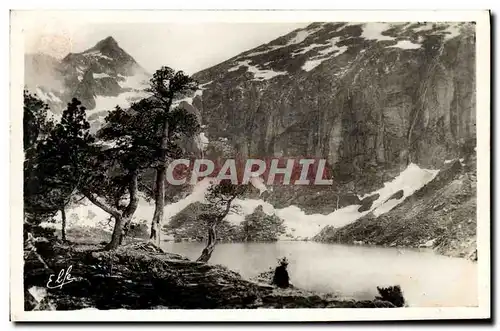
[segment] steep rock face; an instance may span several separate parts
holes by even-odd
[[[203,85],[202,93],[191,100],[189,107],[199,112],[209,140],[226,137],[240,155],[247,156],[306,156],[327,158],[334,171],[334,177],[337,185],[351,184],[358,193],[368,192],[388,179],[386,170],[398,171],[410,161],[429,168],[439,165],[447,158],[459,155],[462,146],[475,138],[475,32],[473,23],[433,24],[409,23],[405,24],[369,23],[365,24],[327,23],[315,23],[194,75]]]

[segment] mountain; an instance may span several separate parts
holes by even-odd
[[[364,241],[379,244],[420,246],[424,240],[438,239],[440,231],[455,223],[442,220],[446,210],[453,209],[455,218],[466,231],[441,242],[440,247],[456,247],[462,239],[474,243],[469,221],[476,191],[461,189],[457,181],[469,182],[462,177],[474,178],[475,162],[449,172],[449,160],[467,159],[475,153],[475,23],[338,23],[311,24],[193,75],[200,84],[199,91],[174,102],[199,116],[203,131],[199,138],[206,147],[205,157],[305,157],[326,158],[335,184],[329,188],[309,186],[274,186],[265,201],[254,195],[237,202],[244,208],[243,215],[228,218],[233,225],[238,225],[261,204],[268,215],[275,214],[285,221],[288,236],[342,242]],[[81,53],[70,54],[60,61],[39,55],[27,55],[27,82],[40,90],[56,111],[74,95],[83,100],[95,129],[101,125],[104,115],[117,104],[125,107],[131,100],[145,95],[142,90],[148,73],[110,37]],[[201,194],[178,195],[180,200],[168,207],[167,220],[203,198]],[[430,224],[425,232],[412,233],[421,220]],[[434,210],[433,200],[448,207]],[[406,233],[400,240],[392,236],[399,231]],[[371,229],[378,231],[376,235],[366,236]],[[456,201],[467,201],[464,209]]]
[[[143,90],[150,76],[126,51],[121,48],[113,37],[108,37],[98,42],[95,46],[80,53],[70,53],[60,61],[43,54],[26,54],[25,59],[25,84],[29,90],[35,93],[43,100],[48,103],[54,114],[60,114],[72,97],[77,97],[88,110],[88,116],[94,130],[98,129],[108,111],[119,105],[126,108],[133,101],[146,96]]]
[[[190,98],[182,101],[181,105],[199,114],[209,146],[206,153],[210,157],[211,146],[225,144],[231,154],[249,157],[326,157],[333,172],[334,185],[328,188],[304,187],[274,187],[270,196],[264,203],[268,211],[283,218],[292,236],[310,238],[320,231],[315,240],[348,242],[359,241],[381,244],[418,246],[438,237],[438,250],[451,255],[470,254],[475,246],[475,216],[473,223],[475,191],[460,189],[463,177],[474,178],[475,162],[450,173],[447,162],[473,155],[476,142],[475,65],[475,23],[314,23],[193,75],[202,84],[200,90]],[[441,231],[453,226],[468,230],[443,239]],[[441,217],[452,209],[454,222]],[[467,206],[458,206],[456,201],[467,201]],[[435,210],[434,202],[446,205]],[[377,234],[367,236],[374,226]],[[398,233],[404,233],[400,239],[393,236]],[[425,199],[422,206],[418,199]]]
[[[337,187],[346,186],[360,194],[371,191],[393,177],[412,162],[427,167],[438,167],[446,159],[459,156],[462,146],[470,144],[475,138],[475,32],[473,23],[434,24],[430,23],[313,23],[305,28],[296,30],[269,43],[243,53],[220,64],[193,75],[203,85],[202,90],[186,107],[199,111],[208,140],[227,139],[237,152],[246,156],[309,156],[326,158],[332,168]]]

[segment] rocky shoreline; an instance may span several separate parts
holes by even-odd
[[[370,213],[352,223],[340,228],[328,226],[312,239],[318,242],[363,245],[372,245],[384,247],[417,248],[429,248],[442,255],[467,259],[473,261],[478,259],[476,240],[477,216],[476,173],[475,156],[471,155],[468,160],[461,159],[452,161],[445,165],[433,180],[388,212],[377,217]]]
[[[25,250],[24,280],[25,292],[25,310],[128,309],[207,309],[262,308],[386,308],[397,307],[389,295],[361,301],[342,298],[333,294],[317,293],[295,288],[279,289],[265,282],[265,277],[251,281],[243,279],[239,274],[222,266],[195,262],[176,254],[167,253],[149,243],[136,243],[125,245],[114,251],[104,251],[100,245],[92,245],[43,241],[35,244],[36,250]],[[70,274],[72,280],[57,288],[47,289],[47,283],[51,276],[55,280],[61,270]]]

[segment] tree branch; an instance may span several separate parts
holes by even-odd
[[[219,221],[222,221],[229,213],[231,209],[231,204],[233,200],[238,196],[234,195],[226,202],[226,207],[224,211],[219,219]]]
[[[97,199],[99,198],[96,197],[91,193],[86,190],[80,190],[82,194],[94,204],[103,210],[116,218],[120,218],[121,217],[121,213],[116,209],[110,206],[109,206],[102,202]]]

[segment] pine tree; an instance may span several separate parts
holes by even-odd
[[[252,214],[248,215],[241,224],[243,234],[242,239],[245,241],[274,241],[278,240],[279,235],[283,234],[287,231],[283,223],[285,222],[276,215],[267,215],[263,210],[262,205],[259,205]]]
[[[61,121],[53,127],[44,140],[37,144],[33,166],[28,177],[28,182],[25,188],[25,198],[27,208],[35,215],[52,214],[61,210],[63,224],[62,229],[63,240],[65,237],[65,209],[86,177],[85,164],[91,153],[91,144],[95,141],[89,132],[90,126],[86,119],[85,109],[77,99],[73,99],[68,105],[67,109],[63,111]]]
[[[230,181],[224,180],[219,183],[210,187],[205,197],[210,207],[210,211],[201,215],[199,220],[205,223],[208,229],[208,240],[206,245],[197,261],[202,262],[208,262],[215,248],[217,241],[217,227],[222,223],[224,219],[230,212],[239,213],[239,206],[234,204],[234,200],[245,193],[248,189],[248,185],[240,185],[232,184]]]
[[[40,199],[44,197],[36,194],[36,188],[38,180],[35,170],[37,166],[37,148],[41,141],[45,139],[47,135],[52,129],[54,124],[52,120],[48,118],[49,106],[32,94],[25,90],[24,91],[23,134],[24,164],[23,168],[24,172],[23,194],[24,210],[25,219],[29,224],[33,225],[49,219],[56,213],[51,209],[48,211],[37,208],[37,205],[41,202]]]
[[[158,152],[158,161],[155,165],[156,174],[154,195],[155,205],[155,209],[151,226],[151,234],[150,239],[159,245],[160,241],[160,227],[163,217],[163,213],[165,201],[165,187],[167,163],[173,157],[179,156],[179,150],[174,141],[182,134],[193,135],[198,129],[198,124],[195,116],[182,109],[178,108],[171,109],[175,99],[189,93],[197,90],[198,86],[197,82],[181,71],[176,72],[171,68],[167,67],[163,67],[156,71],[150,81],[150,86],[147,91],[153,94],[149,101],[149,112],[154,109],[155,111],[155,116],[152,124],[155,128],[154,133],[159,133],[159,137],[158,141],[160,145],[154,147]]]
[[[48,117],[49,106],[35,96],[31,94],[26,89],[23,92],[24,101],[23,124],[23,141],[24,151],[26,155],[26,159],[29,159],[28,154],[36,148],[37,144],[41,139],[45,138],[52,129],[54,125],[53,121]]]
[[[98,132],[97,136],[102,142],[112,146],[103,149],[100,153],[100,157],[94,165],[93,185],[86,195],[91,201],[112,215],[115,220],[115,225],[111,241],[107,248],[112,249],[118,247],[129,228],[138,204],[138,195],[139,177],[148,169],[153,168],[162,170],[166,169],[166,160],[180,157],[182,150],[177,143],[178,138],[183,135],[193,135],[199,128],[195,115],[187,113],[184,109],[176,108],[167,111],[164,102],[155,97],[150,97],[135,103],[126,111],[118,107],[107,115],[104,127]],[[156,187],[153,193],[157,205],[155,213],[156,217],[163,213],[164,195],[164,183],[165,173],[160,184],[158,179]],[[165,130],[165,122],[169,127],[168,142],[165,149],[163,137]],[[152,233],[157,234],[156,226],[161,218],[153,219]],[[123,198],[128,198],[128,205],[122,205]],[[98,199],[99,195],[105,199]]]

